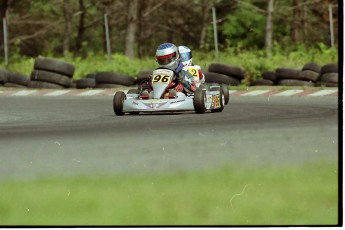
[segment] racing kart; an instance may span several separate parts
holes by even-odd
[[[186,89],[181,92],[176,92],[175,88],[178,84],[174,81],[176,74],[171,69],[157,69],[153,71],[151,78],[147,82],[150,87],[146,87],[144,83],[140,85],[139,89],[133,89],[128,91],[127,94],[122,91],[116,92],[113,99],[113,108],[116,115],[121,116],[126,113],[133,114],[138,114],[141,112],[149,113],[158,112],[169,112],[192,111],[199,114],[205,113],[206,111],[217,112],[221,112],[224,107],[224,94],[221,87],[210,87],[209,90],[198,88],[193,92],[188,92]],[[151,90],[148,93],[148,88]]]

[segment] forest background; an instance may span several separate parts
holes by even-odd
[[[51,57],[67,61],[76,65],[75,79],[84,78],[86,74],[99,71],[115,71],[135,76],[140,70],[156,68],[154,56],[157,46],[164,42],[171,42],[180,45],[188,45],[193,51],[194,61],[205,69],[213,62],[223,63],[238,66],[245,69],[251,79],[259,78],[261,72],[284,66],[298,68],[310,61],[316,61],[319,65],[338,62],[338,44],[339,22],[342,18],[341,8],[336,0],[197,0],[59,0],[0,0],[0,17],[6,19],[9,57],[8,64],[5,64],[4,55],[0,55],[1,67],[17,72],[29,75],[33,67],[34,59],[39,56]],[[217,30],[219,57],[215,57],[215,50],[212,17],[213,6],[217,16]],[[107,55],[105,15],[108,21],[109,29],[111,60]],[[4,54],[4,31],[2,26],[0,32],[0,53]],[[329,25],[333,25],[334,42],[332,47]],[[333,10],[330,18],[330,6]]]

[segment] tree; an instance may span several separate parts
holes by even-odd
[[[128,7],[127,26],[126,31],[125,50],[125,55],[132,59],[133,58],[135,57],[136,44],[137,40],[136,39],[136,35],[138,27],[138,0],[129,0],[128,3]]]
[[[267,7],[266,25],[265,34],[265,43],[266,55],[269,56],[271,52],[272,44],[272,20],[273,8],[274,0],[268,0]]]
[[[70,39],[72,32],[72,12],[70,0],[63,0],[63,10],[65,22],[64,36],[63,41],[63,53],[65,57],[68,54],[69,50],[70,43]]]
[[[6,14],[8,6],[8,0],[0,0],[0,18],[1,22],[0,35],[0,47],[4,47],[3,46],[4,39],[3,41],[4,34],[2,33],[4,33],[2,24],[3,20],[3,18],[6,18]]]
[[[76,52],[79,53],[82,46],[82,43],[84,39],[85,23],[86,9],[84,4],[84,0],[79,0],[79,12],[77,12],[81,15],[79,17],[78,32],[76,40]]]
[[[202,0],[201,5],[201,12],[202,17],[201,24],[201,29],[199,41],[199,46],[200,48],[204,48],[205,46],[206,33],[207,29],[210,19],[210,10],[214,3],[210,4],[210,1],[208,0]]]
[[[338,0],[276,0],[195,0],[191,1],[185,0],[103,0],[99,1],[91,0],[0,0],[0,17],[7,16],[9,55],[14,53],[34,57],[38,55],[66,55],[69,51],[76,55],[86,52],[106,52],[106,43],[104,27],[104,14],[108,15],[111,44],[114,52],[123,53],[132,58],[136,56],[143,57],[147,55],[152,56],[155,50],[159,44],[170,41],[178,45],[186,45],[193,49],[202,48],[206,51],[213,48],[213,38],[211,8],[215,6],[217,14],[218,41],[220,49],[230,46],[248,49],[253,48],[266,49],[268,53],[274,41],[282,47],[293,47],[300,44],[314,46],[320,43],[330,44],[328,4],[332,4],[333,10],[333,21],[335,36],[335,42],[337,46],[338,22]],[[3,39],[2,26],[0,26],[0,44]],[[274,3],[274,12],[270,10],[270,2]]]
[[[237,1],[237,5],[233,5],[232,12],[227,14],[227,20],[223,23],[222,28],[222,34],[218,37],[220,37],[219,42],[225,44],[229,46],[248,47],[264,48],[265,44],[265,21],[267,13],[263,8],[268,6],[263,1],[257,0],[252,0],[248,1]],[[224,41],[222,41],[221,37],[224,37]]]
[[[300,40],[301,22],[301,18],[302,10],[299,0],[293,0],[293,14],[291,32],[291,39],[293,43],[298,43]]]

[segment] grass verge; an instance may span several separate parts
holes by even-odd
[[[9,181],[1,182],[0,201],[0,225],[153,225],[326,225],[336,225],[338,218],[338,170],[336,163],[319,162],[311,164],[289,168],[256,168],[244,169],[227,166],[213,171],[201,172],[178,173],[166,175],[123,175],[100,177],[93,177],[82,176],[70,178],[48,178],[31,181]]]

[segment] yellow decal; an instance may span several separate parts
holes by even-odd
[[[218,109],[221,105],[220,104],[220,95],[216,95],[216,106]]]
[[[152,82],[151,82],[152,84],[159,83],[165,83],[169,84],[171,82],[172,78],[171,76],[163,75],[153,75],[152,78]]]
[[[216,108],[220,108],[221,107],[220,102],[220,95],[214,95],[212,99],[211,107]]]
[[[199,73],[198,69],[191,67],[190,67],[186,70],[188,70],[188,72],[192,74],[194,78],[200,79],[199,78]]]

